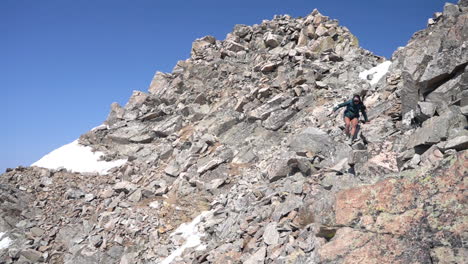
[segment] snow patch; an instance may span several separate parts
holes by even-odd
[[[381,78],[388,72],[389,68],[392,63],[391,61],[386,61],[382,63],[373,68],[369,69],[358,74],[361,79],[368,80],[372,86],[377,83],[378,83]],[[371,75],[371,79],[369,81],[368,76]]]
[[[3,237],[5,233],[0,232],[0,250],[8,248],[12,242],[12,240],[8,237],[4,237],[3,239]]]
[[[203,250],[207,247],[201,243],[201,238],[205,235],[199,231],[199,225],[202,220],[211,212],[206,210],[199,215],[188,224],[184,223],[179,226],[170,236],[179,235],[185,240],[184,244],[183,244],[162,261],[160,264],[170,264],[176,257],[181,256],[184,250],[188,248],[192,248],[196,247],[196,250]]]
[[[97,151],[92,153],[92,148],[88,146],[84,146],[79,144],[78,140],[76,140],[59,148],[51,152],[43,157],[38,161],[32,164],[31,166],[36,166],[51,169],[57,169],[64,168],[73,172],[107,174],[109,170],[115,167],[120,166],[128,161],[125,159],[118,160],[107,162],[108,161],[98,160],[105,154]]]

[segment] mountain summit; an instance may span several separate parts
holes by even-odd
[[[2,263],[389,263],[461,263],[467,260],[467,216],[466,179],[468,164],[468,0],[460,0],[458,5],[446,4],[443,10],[428,21],[428,28],[414,34],[407,46],[396,51],[390,61],[359,47],[358,39],[345,27],[316,10],[304,18],[295,18],[285,15],[252,26],[236,25],[223,41],[207,36],[193,41],[190,59],[178,62],[171,73],[156,72],[147,92],[135,91],[125,106],[113,103],[106,121],[72,143],[54,151],[29,167],[10,169],[0,176],[0,257]],[[342,113],[332,109],[357,94],[363,99],[370,122],[359,125],[357,139],[351,143],[346,138]]]

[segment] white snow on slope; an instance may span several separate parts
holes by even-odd
[[[360,73],[359,76],[361,79],[368,80],[371,85],[378,83],[381,78],[388,72],[389,68],[392,63],[391,61],[385,61],[375,67]],[[368,78],[367,77],[372,74],[372,77],[369,81]]]
[[[78,139],[55,150],[46,155],[36,162],[31,165],[50,169],[55,169],[64,168],[73,172],[106,174],[112,168],[123,165],[128,160],[124,159],[107,162],[108,161],[99,160],[103,153],[101,152],[92,152],[92,148],[88,146],[84,146],[78,143]]]
[[[5,233],[0,232],[0,250],[3,249],[8,248],[10,245],[12,241],[9,237],[4,237],[3,239],[3,237]]]
[[[190,223],[186,224],[181,224],[170,236],[179,235],[186,241],[180,247],[175,250],[159,264],[169,264],[176,258],[182,254],[185,249],[190,248],[197,247],[196,250],[203,250],[207,247],[201,244],[201,239],[204,235],[203,233],[199,232],[198,228],[200,223],[202,219],[210,213],[210,211],[203,212],[194,219]]]

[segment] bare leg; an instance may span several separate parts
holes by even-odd
[[[356,135],[355,136],[356,130],[356,128],[358,124],[358,120],[359,122],[358,118],[354,118],[350,121],[351,123],[351,138],[354,139]]]
[[[344,117],[345,125],[345,132],[346,136],[348,136],[349,138],[350,132],[351,119],[347,117]]]

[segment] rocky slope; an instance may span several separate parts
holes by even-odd
[[[468,111],[468,1],[462,0],[457,5],[447,4],[443,12],[430,19],[428,28],[416,33],[405,47],[396,51],[390,63],[360,48],[357,39],[347,29],[315,10],[304,19],[281,16],[254,26],[239,25],[222,41],[209,36],[196,40],[189,59],[177,63],[172,73],[156,73],[147,93],[135,91],[124,108],[114,103],[104,125],[80,137],[80,143],[106,153],[105,160],[128,159],[125,165],[113,169],[106,175],[31,167],[13,169],[0,176],[0,246],[0,259],[6,263],[377,263],[462,263],[467,257],[468,221],[466,188],[468,135],[466,128]],[[364,95],[371,123],[361,125],[358,142],[348,145],[343,135],[342,114],[332,112],[333,107],[355,93]],[[368,70],[376,66],[384,68],[392,64],[383,79]]]

